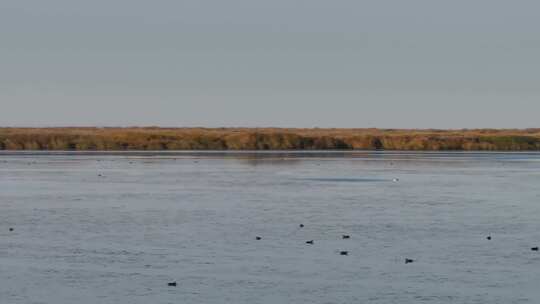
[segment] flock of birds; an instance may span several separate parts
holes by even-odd
[[[405,258],[404,261],[405,264],[410,264],[415,262],[415,260],[410,258]],[[341,250],[340,252],[339,250],[339,255],[343,256],[347,256],[349,255],[349,251]],[[170,287],[174,287],[178,286],[176,281],[168,283],[169,288]],[[342,235],[342,239],[346,240],[351,238],[351,236],[349,235]],[[311,245],[315,244],[314,240],[310,240],[306,241],[306,244]],[[534,251],[538,252],[540,248],[538,247],[532,247],[530,251]],[[261,236],[257,236],[254,238],[258,241],[259,241],[263,239]],[[493,236],[489,235],[485,238],[488,240],[492,240],[492,237]],[[299,225],[300,229],[305,227],[304,223]]]
[[[339,250],[339,255],[343,256],[347,256],[349,255],[349,251],[341,250],[340,252]],[[406,258],[405,260],[405,264],[413,263],[415,261],[412,259]],[[342,239],[347,240],[352,238],[350,237],[352,236],[344,234],[346,235],[342,235]],[[309,245],[312,245],[316,242],[313,240],[309,240],[305,242],[305,243]],[[260,240],[262,240],[262,237],[258,236],[256,236],[255,239],[259,241]],[[300,224],[299,227],[300,228],[304,228],[305,226],[304,224]]]
[[[405,264],[410,264],[415,262],[415,260],[410,258],[405,258],[404,261]],[[342,250],[340,252],[339,250],[339,255],[344,256],[348,256],[350,251]],[[168,283],[168,287],[177,287],[177,283],[176,281],[174,282],[170,282]],[[537,246],[531,248],[531,251],[539,252],[540,248]],[[309,245],[312,245],[316,242],[313,240],[309,240],[305,242],[305,243]],[[351,236],[349,235],[342,235],[342,239],[346,240],[351,238]],[[490,241],[491,241],[493,236],[489,235],[485,238]],[[258,241],[262,240],[262,237],[258,236],[254,238]],[[9,229],[10,232],[14,232],[15,228],[11,227]],[[300,229],[305,227],[304,223],[299,225]]]

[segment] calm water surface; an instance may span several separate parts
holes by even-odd
[[[0,303],[370,303],[540,303],[540,253],[531,251],[531,247],[540,246],[540,153],[385,153],[381,152],[231,153],[16,153],[0,152]],[[178,287],[168,287],[167,282],[178,282]],[[340,256],[339,251],[349,251],[349,256]],[[415,259],[414,263],[404,264],[406,258]],[[342,239],[343,234],[352,236],[347,240]]]

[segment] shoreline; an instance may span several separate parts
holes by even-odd
[[[111,152],[140,151],[304,151],[445,151],[497,151],[501,152],[518,151],[540,151],[540,129],[466,129],[460,130],[412,129],[304,129],[282,128],[175,128],[139,127],[121,128],[61,127],[57,128],[0,128],[0,150],[9,151],[107,151]]]

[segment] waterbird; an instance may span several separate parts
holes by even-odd
[[[12,232],[14,231],[14,228],[9,228],[9,231]]]
[[[314,245],[312,244],[314,244],[314,240],[310,240],[305,242],[307,243],[306,244]]]
[[[342,235],[342,239],[350,239],[350,235]]]
[[[304,224],[300,224],[299,227],[302,228],[304,227]]]
[[[399,180],[399,178],[395,178],[391,181],[396,182],[400,181]]]
[[[348,251],[340,251],[340,255],[345,256],[349,255],[348,254]]]
[[[491,236],[486,236],[488,237],[485,239],[490,240],[493,238]]]
[[[530,249],[533,251],[539,251],[539,247],[534,247]]]
[[[413,263],[415,261],[412,259],[406,258],[405,260],[405,264]]]
[[[258,236],[257,235],[256,240],[261,240],[262,238]]]
[[[167,284],[169,285],[167,286],[172,287],[176,287],[177,286],[177,282],[171,282]]]

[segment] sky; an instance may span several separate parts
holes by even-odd
[[[471,128],[540,128],[540,0],[474,0],[270,0],[143,0],[1,0],[0,5],[0,126],[59,126],[288,127]]]

